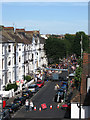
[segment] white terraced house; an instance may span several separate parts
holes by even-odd
[[[0,26],[0,59],[0,90],[4,90],[5,85],[9,83],[12,83],[18,81],[24,80],[24,75],[28,75],[32,72],[34,72],[35,73],[39,67],[42,68],[43,68],[43,65],[47,65],[47,59],[45,55],[44,48],[44,39],[40,38],[39,31],[26,31],[23,29],[16,29],[14,33],[14,27],[8,27]],[[34,33],[34,37],[33,35]]]

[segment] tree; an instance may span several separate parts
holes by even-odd
[[[12,89],[14,89],[14,91],[16,91],[18,87],[16,83],[11,84],[10,82],[9,85],[8,83],[6,87],[5,85],[5,90],[8,91]]]
[[[66,56],[66,52],[65,54],[66,50],[66,49],[64,41],[61,39],[59,39],[55,37],[50,37],[50,38],[46,40],[45,46],[44,46],[48,60],[49,63],[59,63],[59,58],[64,58],[62,57]]]
[[[73,54],[74,53],[73,50],[73,44],[75,37],[75,35],[67,34],[66,33],[64,41],[66,46],[66,52],[67,56]]]
[[[31,76],[29,75],[25,76],[24,75],[24,80],[27,80],[28,83],[31,79]]]
[[[66,38],[60,39],[59,39],[57,35],[52,35],[47,39],[45,43],[44,48],[45,49],[48,60],[48,63],[52,64],[55,63],[59,63],[59,59],[65,57],[66,57],[72,54],[76,54],[78,58],[80,55],[81,57],[81,47],[80,43],[81,39],[81,35],[82,35],[83,51],[87,52],[88,50],[88,45],[89,47],[88,40],[89,42],[88,37],[84,32],[80,31],[81,32],[76,32],[76,34],[74,35],[70,34],[66,34],[65,37]]]
[[[80,43],[81,39],[81,34],[82,36],[82,41],[83,47],[83,51],[86,51],[87,53],[88,49],[88,37],[85,33],[81,31],[82,32],[77,32],[75,37],[73,45],[73,49],[74,53],[78,56],[81,56],[81,47]]]

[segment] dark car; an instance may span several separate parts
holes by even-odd
[[[16,112],[19,108],[21,106],[17,103],[15,104],[7,104],[4,109],[8,109],[10,113]]]
[[[58,89],[57,92],[63,92],[64,93],[65,92],[64,89]]]
[[[0,120],[10,120],[11,118],[10,114],[8,109],[4,109],[3,112],[0,112]]]
[[[64,81],[63,80],[62,84],[68,85],[68,82]]]
[[[34,93],[38,91],[39,89],[39,87],[35,84],[33,84],[29,86],[28,89],[29,90]]]
[[[62,90],[63,88],[64,92],[67,92],[67,86],[66,85],[62,85],[61,88]]]
[[[62,87],[65,87],[67,91],[68,88],[68,85],[66,84],[62,84],[61,88]]]
[[[25,97],[18,97],[16,98],[15,98],[13,102],[15,103],[19,103],[20,107],[21,106],[25,104],[25,99],[26,101]]]
[[[25,97],[27,99],[33,96],[33,93],[29,90],[25,91],[22,92],[22,97]]]
[[[55,96],[54,101],[57,102],[61,102],[61,99],[65,98],[64,97],[64,93],[62,92],[60,92],[58,91]]]

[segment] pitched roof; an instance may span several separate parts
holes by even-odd
[[[14,29],[14,27],[4,27],[2,28],[9,29]]]
[[[81,104],[84,106],[90,106],[90,93],[84,94],[86,93],[82,94],[81,95]],[[71,101],[72,103],[75,102],[76,104],[76,102],[80,103],[80,93],[76,95]]]

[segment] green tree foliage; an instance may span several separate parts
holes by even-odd
[[[75,85],[77,89],[80,85],[81,83],[81,78],[82,68],[81,67],[77,67],[76,72],[75,70],[75,75],[74,80],[75,78]]]
[[[75,35],[67,34],[66,33],[64,41],[65,43],[67,56],[74,53],[73,51],[73,47],[72,47],[74,43]]]
[[[80,43],[81,39],[81,34],[82,36],[82,38],[83,50],[84,51],[88,52],[88,37],[85,33],[81,31],[82,32],[77,32],[74,40],[73,48],[73,52],[78,56],[82,55],[81,54],[81,47]]]
[[[54,37],[50,37],[50,38],[46,40],[46,43],[44,47],[45,47],[46,52],[49,63],[59,63],[59,58],[64,58],[62,57],[66,56],[66,51],[65,53],[66,50],[64,41],[60,39]]]
[[[81,31],[82,32],[78,32],[74,35],[70,34],[66,34],[64,39],[58,39],[57,36],[53,35],[49,37],[46,41],[45,46],[44,46],[48,60],[48,61],[50,64],[53,63],[59,63],[59,58],[67,57],[67,56],[75,53],[77,56],[78,58],[81,54],[81,47],[80,43],[81,39],[81,35],[82,35],[83,51],[88,52],[88,45],[89,47],[88,41],[88,37],[85,33]]]
[[[16,91],[18,87],[16,83],[11,84],[10,82],[8,85],[7,83],[7,86],[5,88],[6,91],[8,91],[12,89],[14,89],[14,91]]]
[[[31,76],[29,75],[25,76],[24,75],[24,80],[27,80],[28,83],[31,79]]]
[[[83,62],[81,58],[79,56],[78,63],[79,67],[76,68],[75,73],[75,78],[74,76],[75,84],[76,88],[78,88],[82,85],[79,84],[81,84],[81,80],[82,68],[82,62]]]

